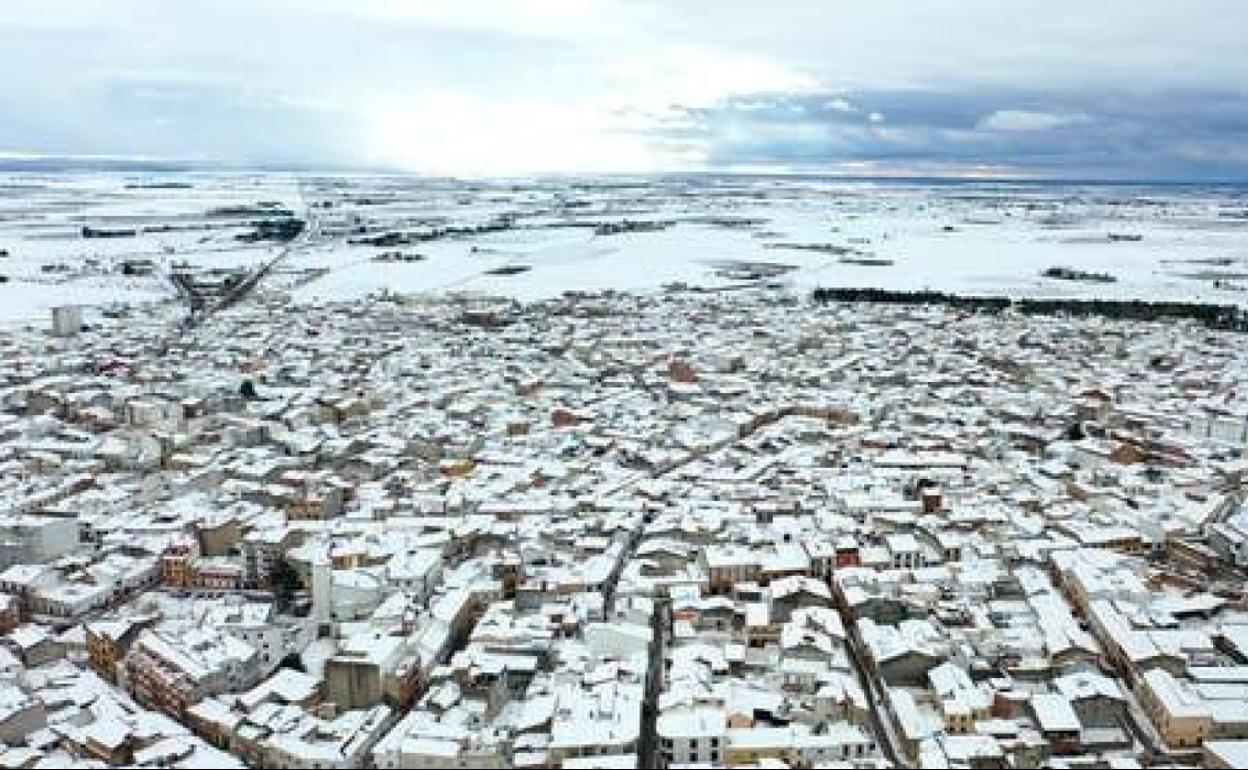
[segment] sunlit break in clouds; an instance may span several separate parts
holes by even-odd
[[[6,156],[137,156],[226,165],[270,164],[397,169],[459,175],[755,169],[795,172],[1199,179],[1248,179],[1248,8],[1239,3],[1203,0],[1187,3],[943,0],[880,3],[791,0],[760,9],[756,2],[612,0],[229,0],[196,5],[149,0],[13,0],[0,21],[0,56],[12,76],[0,85],[0,151]]]

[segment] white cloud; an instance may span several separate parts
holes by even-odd
[[[801,94],[820,88],[815,78],[760,57],[695,45],[648,42],[605,55],[586,67],[586,77],[604,86],[585,95],[529,93],[496,98],[445,88],[399,92],[378,89],[363,108],[364,121],[369,128],[365,145],[371,162],[391,163],[419,171],[458,174],[512,174],[563,171],[592,172],[641,172],[698,166],[707,152],[694,138],[676,145],[655,140],[656,131],[695,127],[689,116],[689,109],[719,105],[736,96],[766,93]]]
[[[638,50],[623,52],[604,63],[604,81],[613,88],[611,97],[627,105],[644,109],[676,104],[686,107],[709,107],[733,96],[778,92],[797,94],[816,91],[820,86],[819,81],[809,74],[770,59],[746,52],[732,51],[685,43],[651,42]]]
[[[0,82],[0,149],[266,158],[274,152],[336,162],[396,158],[409,167],[470,170],[571,169],[636,170],[694,163],[708,154],[708,115],[727,103],[738,132],[762,132],[765,121],[800,118],[802,106],[827,122],[853,124],[866,135],[889,126],[902,130],[941,108],[929,101],[905,101],[905,93],[994,95],[944,119],[968,135],[948,135],[969,152],[977,141],[1041,143],[1045,132],[1096,118],[1087,131],[1116,123],[1114,99],[1164,111],[1157,94],[1241,94],[1248,47],[1241,45],[1248,7],[1221,0],[1139,4],[1138,0],[932,0],[904,2],[785,0],[760,25],[757,3],[743,0],[223,0],[193,4],[153,0],[5,0],[0,20],[0,69],[21,75]],[[1131,117],[1143,139],[1160,133],[1157,124]],[[163,85],[171,98],[135,89],[142,83]],[[1210,118],[1208,132],[1225,131],[1234,121]],[[1244,146],[1239,136],[1226,137],[1232,148]],[[1190,153],[1203,163],[1204,143]],[[830,111],[853,119],[828,120]]]
[[[559,38],[619,37],[639,33],[644,26],[656,17],[657,9],[645,0],[349,0],[311,0],[324,10],[383,21],[458,29],[499,32],[508,35]],[[282,0],[291,4],[293,12],[307,7],[309,0]]]
[[[1089,120],[1088,116],[1080,114],[1060,114],[1042,111],[1024,110],[997,110],[979,121],[977,128],[984,130],[1006,132],[1022,132],[1045,131],[1076,123],[1080,123]]]
[[[651,141],[641,132],[619,128],[615,115],[588,107],[574,107],[534,100],[495,101],[478,99],[451,92],[430,92],[399,107],[387,99],[366,108],[368,133],[364,143],[371,161],[426,173],[461,175],[509,175],[562,172],[644,172],[695,166],[700,158],[688,148],[667,148]]]

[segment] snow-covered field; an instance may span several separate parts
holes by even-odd
[[[380,176],[186,175],[154,176],[55,174],[0,177],[0,277],[0,321],[42,323],[54,305],[165,300],[174,296],[165,275],[176,263],[205,269],[258,265],[274,254],[281,244],[240,240],[251,223],[247,216],[221,214],[230,207],[277,205],[313,222],[267,289],[289,288],[298,302],[348,299],[379,291],[412,292],[472,291],[537,300],[571,290],[651,290],[672,283],[725,288],[757,279],[803,288],[834,286],[927,289],[986,295],[1134,297],[1248,305],[1248,190],[1226,187],[884,182],[755,177],[523,180],[475,182]],[[1040,271],[1059,266],[1110,276],[1103,282],[1044,279]],[[84,238],[81,228],[134,230],[132,237]],[[125,275],[124,262],[148,259],[157,267],[151,275]],[[373,245],[361,241],[389,234],[396,243]],[[609,232],[623,221],[625,232]]]
[[[269,256],[272,246],[241,242],[234,237],[247,230],[235,219],[214,215],[214,210],[268,200],[302,210],[296,181],[287,177],[188,174],[170,177],[112,174],[16,174],[0,177],[0,277],[0,324],[46,324],[52,307],[69,303],[97,307],[113,303],[141,304],[169,300],[175,295],[166,275],[173,263],[184,262],[203,267],[251,266]],[[112,232],[134,230],[134,236],[84,238],[83,227]],[[153,269],[149,275],[133,274],[122,269],[127,261],[149,261]]]

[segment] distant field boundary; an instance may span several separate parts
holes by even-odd
[[[1186,302],[1106,299],[1037,299],[962,295],[935,291],[901,291],[870,288],[820,288],[813,289],[812,299],[819,303],[836,302],[913,305],[938,305],[971,311],[997,313],[1011,310],[1027,315],[1065,315],[1081,317],[1097,316],[1110,319],[1144,321],[1193,320],[1211,329],[1248,333],[1248,310],[1232,305],[1220,305]]]

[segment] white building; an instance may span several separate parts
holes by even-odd
[[[727,735],[727,720],[724,710],[718,707],[699,705],[695,706],[679,706],[666,710],[658,716],[656,727],[660,751],[667,765],[698,763],[718,763],[722,761]]]
[[[83,310],[81,306],[68,305],[66,306],[58,306],[53,308],[52,327],[53,334],[60,336],[71,336],[77,334],[83,328]]]

